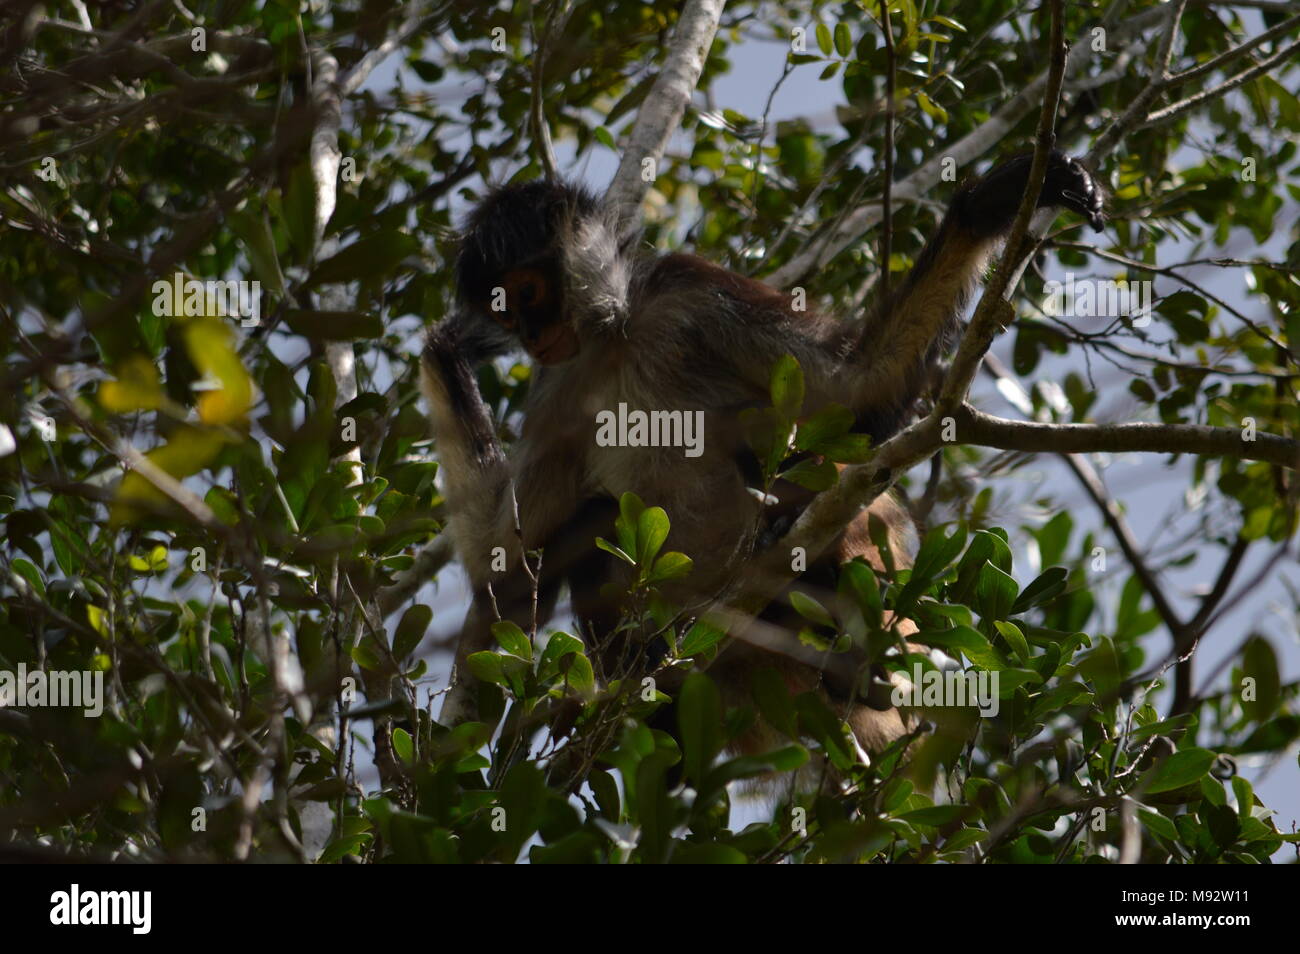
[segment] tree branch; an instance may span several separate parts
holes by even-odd
[[[1038,122],[1033,160],[1023,195],[995,273],[986,286],[953,359],[935,407],[935,417],[947,416],[963,401],[984,356],[996,335],[1015,317],[1010,298],[1039,241],[1030,231],[1055,138],[1054,127],[1066,65],[1066,47],[1063,35],[1062,0],[1050,0],[1052,20],[1048,47],[1049,63],[1045,91]],[[1044,209],[1040,217],[1044,226],[1056,213]]]
[[[1148,452],[1178,454],[1187,453],[1264,461],[1291,469],[1300,468],[1300,441],[1262,432],[1258,433],[1253,441],[1244,440],[1239,429],[1188,424],[1127,423],[1123,424],[1051,424],[1015,421],[988,415],[965,404],[957,413],[959,439],[965,443],[1008,450],[1067,453],[1108,452]]]
[[[679,127],[708,55],[724,5],[724,0],[688,0],[680,14],[663,68],[640,109],[618,169],[605,195],[605,203],[614,208],[622,231],[633,231],[640,216],[640,206],[651,182],[642,176],[643,160],[650,159],[657,165],[671,136]]]

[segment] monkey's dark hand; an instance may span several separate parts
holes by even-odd
[[[1054,149],[1049,157],[1048,168],[1038,203],[1038,207],[1062,206],[1078,213],[1087,219],[1094,231],[1101,232],[1104,224],[1103,199],[1103,190],[1090,173],[1078,160],[1067,156]]]
[[[1025,154],[1006,161],[975,182],[965,187],[956,204],[961,223],[976,234],[984,236],[998,235],[1009,229],[1027,186],[1033,158],[1032,154]],[[1054,149],[1049,155],[1047,172],[1038,202],[1039,207],[1064,207],[1083,215],[1095,231],[1101,231],[1104,223],[1103,190],[1088,170],[1078,161]]]
[[[426,349],[430,352],[446,356],[454,355],[474,367],[509,351],[513,343],[511,336],[493,323],[462,310],[457,310],[432,327],[426,335]]]

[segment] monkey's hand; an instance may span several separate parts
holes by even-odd
[[[1104,224],[1103,190],[1088,170],[1076,159],[1067,156],[1054,149],[1049,156],[1048,168],[1038,203],[1038,207],[1062,206],[1078,213],[1087,219],[1094,231],[1101,232]]]
[[[474,367],[509,351],[512,345],[512,340],[508,333],[494,324],[463,310],[457,310],[429,329],[425,342],[426,351],[432,354],[457,357]]]
[[[1000,235],[1009,229],[1027,185],[1033,158],[1031,153],[1009,159],[965,188],[958,198],[957,208],[962,224],[979,236]],[[1039,207],[1064,207],[1083,215],[1095,231],[1101,231],[1104,223],[1103,189],[1089,171],[1078,161],[1054,149],[1049,156],[1047,172],[1038,202]]]

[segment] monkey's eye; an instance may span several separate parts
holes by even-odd
[[[514,270],[506,275],[504,283],[507,297],[507,311],[515,311],[518,307],[535,308],[546,303],[549,298],[549,285],[545,274],[537,269],[529,268]]]

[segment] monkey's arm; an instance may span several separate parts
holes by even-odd
[[[500,502],[509,492],[509,465],[474,377],[472,360],[478,355],[474,342],[468,338],[466,323],[454,317],[430,330],[422,355],[421,387],[429,407],[448,507],[448,525],[458,553],[476,590],[488,581],[493,532],[499,519]]]
[[[869,313],[844,370],[852,376],[851,399],[869,431],[884,436],[897,429],[922,390],[925,370],[937,353],[948,346],[960,317],[1000,241],[1009,230],[1027,185],[1032,156],[1024,155],[1001,164],[985,176],[961,187],[935,236],[927,243],[910,273],[889,298]],[[1076,161],[1053,150],[1038,207],[1067,207],[1084,215],[1097,232],[1102,228],[1102,192],[1089,173]]]
[[[500,615],[527,630],[551,616],[562,575],[566,547],[554,539],[578,508],[575,454],[535,454],[526,433],[515,465],[507,459],[474,378],[474,363],[492,352],[492,343],[481,338],[493,329],[477,329],[473,320],[458,315],[431,330],[422,355],[421,385],[430,411],[447,502],[449,531],[473,587],[473,600],[457,643],[453,684],[445,699],[440,719],[448,725],[478,718],[475,684],[464,663],[468,655],[492,648],[491,626]],[[546,576],[535,582],[523,565],[523,549],[546,548]],[[597,532],[609,533],[603,526],[587,535],[588,547]]]
[[[464,661],[469,655],[492,647],[491,626],[496,616],[488,590],[492,573],[492,547],[506,547],[510,567],[518,567],[518,549],[512,526],[503,526],[502,502],[511,496],[509,465],[475,381],[472,363],[491,351],[475,338],[473,324],[458,314],[430,330],[421,359],[421,387],[428,405],[439,457],[448,514],[448,529],[473,587],[473,599],[457,642],[452,684],[444,700],[440,718],[448,725],[477,719],[477,698]]]

